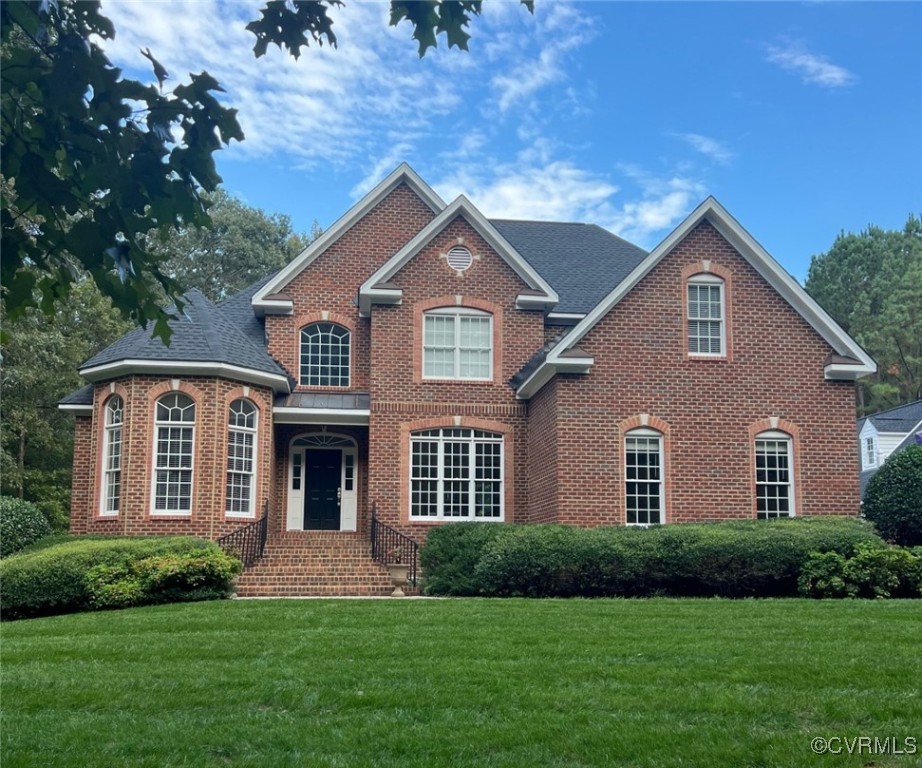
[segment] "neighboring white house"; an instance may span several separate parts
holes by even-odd
[[[915,436],[922,431],[922,399],[911,403],[893,408],[859,419],[857,423],[859,450],[861,465],[861,485],[862,495],[869,479],[882,466],[889,456],[915,442]]]

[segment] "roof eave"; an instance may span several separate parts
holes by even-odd
[[[536,394],[557,374],[588,374],[595,361],[593,357],[588,356],[582,357],[556,357],[552,360],[550,356],[516,389],[516,395],[518,399],[529,399]]]
[[[293,315],[293,301],[267,300],[265,299],[257,301],[254,296],[252,304],[255,313],[257,317],[262,317],[266,315]]]
[[[866,365],[830,364],[825,366],[824,371],[824,378],[828,380],[832,380],[855,381],[876,372],[876,365],[868,366]]]
[[[271,387],[275,392],[284,393],[290,392],[290,384],[287,377],[281,375],[221,362],[126,359],[80,369],[79,373],[89,381],[96,382],[132,374],[149,373],[172,376],[192,375],[197,376],[214,376],[236,380],[258,385]]]
[[[58,404],[57,408],[62,411],[69,413],[75,416],[91,416],[93,411],[93,404],[70,404]]]
[[[365,409],[304,408],[280,406],[273,408],[273,419],[276,423],[285,424],[323,424],[337,426],[368,426],[370,419],[370,410]]]

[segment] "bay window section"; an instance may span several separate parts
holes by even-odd
[[[195,417],[195,402],[185,394],[173,393],[160,398],[156,404],[155,423],[155,455],[153,501],[153,514],[191,514],[191,503],[194,460],[193,456]]]
[[[124,405],[122,398],[118,396],[114,396],[107,402],[105,410],[104,443],[103,470],[104,477],[103,482],[104,497],[100,511],[100,516],[115,516],[119,514],[121,495],[122,432],[123,423]]]
[[[237,399],[231,405],[229,411],[227,469],[225,511],[228,516],[253,518],[255,514],[254,478],[255,474],[255,449],[257,433],[257,409],[249,400]]]

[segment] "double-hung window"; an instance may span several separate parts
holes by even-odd
[[[257,410],[251,401],[241,398],[232,402],[229,409],[227,470],[225,511],[228,516],[241,517],[255,517],[254,477],[255,473],[255,450],[257,434]]]
[[[503,435],[492,432],[460,428],[446,428],[421,431],[411,434],[410,518],[422,520],[503,520]]]
[[[160,398],[156,403],[155,424],[155,455],[153,501],[153,514],[191,514],[194,455],[195,402],[183,393],[171,393]]]
[[[423,379],[492,380],[493,375],[493,317],[488,313],[468,308],[442,308],[426,312],[423,316]]]
[[[792,468],[793,462],[791,437],[787,434],[776,430],[757,435],[755,441],[755,470],[756,508],[758,520],[792,516],[794,511]]]
[[[300,347],[300,372],[299,383],[303,386],[325,386],[346,387],[350,386],[351,334],[347,328],[328,322],[321,322],[306,326],[301,330]]]
[[[701,274],[693,277],[687,283],[687,334],[689,355],[695,356],[726,357],[725,283],[722,279],[713,275]]]
[[[664,479],[663,440],[661,433],[648,429],[638,429],[627,433],[625,440],[625,480],[626,524],[645,526],[664,523],[664,502],[663,483]]]
[[[100,512],[100,516],[116,516],[120,510],[121,490],[122,432],[124,413],[124,404],[122,398],[118,396],[114,396],[107,401],[105,409],[103,470],[103,498]]]

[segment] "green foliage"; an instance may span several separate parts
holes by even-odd
[[[857,546],[853,555],[849,557],[837,552],[813,553],[804,565],[798,582],[800,594],[806,597],[819,598],[922,598],[922,550],[915,551],[872,543],[862,543]]]
[[[922,281],[922,220],[910,214],[903,231],[888,230],[872,227],[858,234],[839,234],[829,252],[812,257],[805,288],[862,346],[878,363],[878,374],[859,381],[860,412],[866,414],[922,398]]]
[[[820,518],[767,521],[753,520],[640,528],[605,528],[585,529],[558,525],[494,526],[500,530],[488,537],[474,531],[476,526],[445,526],[432,532],[422,552],[426,591],[433,594],[547,597],[645,596],[658,595],[744,597],[795,596],[801,567],[813,552],[835,551],[850,555],[861,542],[881,542],[870,526],[854,518]],[[453,561],[451,543],[458,545],[459,557]],[[434,545],[439,556],[435,558],[427,551]]]
[[[133,560],[128,560],[116,565],[97,565],[86,573],[86,582],[91,605],[96,608],[117,608],[141,605],[219,599],[230,596],[233,580],[242,570],[241,562],[220,551],[211,550],[179,554],[173,553]]]
[[[881,535],[886,539],[902,546],[922,546],[922,446],[910,446],[889,458],[875,475],[871,478],[865,491],[863,509],[865,517],[874,523]]]
[[[89,537],[70,537],[51,545],[22,552],[0,562],[0,609],[5,620],[86,610],[93,607],[93,596],[87,578],[88,573],[97,566],[113,566],[120,568],[134,561],[170,555],[195,557],[224,555],[214,542],[191,537],[111,538]],[[177,566],[166,563],[159,582],[153,577],[149,583],[169,591],[182,582],[182,578],[170,575]],[[130,592],[130,585],[121,585],[120,589]],[[142,588],[148,583],[141,579]],[[103,577],[96,575],[98,583]],[[110,594],[106,599],[115,600]]]
[[[0,557],[6,557],[17,552],[52,533],[52,529],[45,516],[39,508],[30,502],[6,496],[0,496]]]
[[[464,522],[436,527],[429,531],[426,541],[420,552],[420,566],[425,576],[424,587],[427,594],[453,595],[473,595],[479,592],[474,575],[475,568],[489,544],[515,527],[473,522]]]

